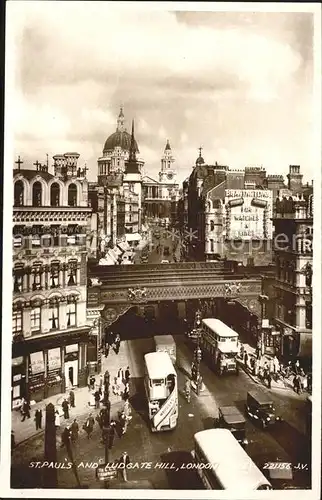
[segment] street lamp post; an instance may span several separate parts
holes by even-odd
[[[194,357],[193,366],[195,367],[194,371],[192,368],[192,377],[195,381],[196,385],[196,392],[198,396],[200,395],[201,383],[200,369],[200,365],[202,354],[200,347],[201,324],[201,313],[199,309],[195,314],[194,329],[196,331],[197,337],[197,345],[194,351]]]

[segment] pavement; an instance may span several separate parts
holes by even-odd
[[[280,377],[277,381],[272,378],[271,383],[271,390],[276,391],[285,391],[297,396],[300,399],[306,399],[310,392],[304,391],[300,394],[296,393],[293,388],[293,381],[294,375],[287,378],[285,376],[282,380]],[[238,357],[238,362],[240,366],[254,382],[268,389],[267,384],[258,376],[254,375],[249,363],[245,364],[244,359]],[[247,343],[243,343],[244,349],[247,352],[248,358],[253,355],[256,359],[256,349]],[[267,355],[262,355],[261,362],[262,366],[272,358]]]
[[[14,432],[16,446],[32,437],[43,434],[45,429],[36,430],[34,418],[35,410],[42,409],[42,421],[43,427],[45,420],[45,408],[50,402],[59,410],[61,423],[61,431],[66,426],[72,423],[75,417],[78,421],[80,429],[82,424],[82,419],[85,421],[91,411],[94,416],[100,411],[95,409],[93,398],[93,391],[89,391],[88,387],[79,388],[75,387],[73,390],[75,394],[75,408],[69,408],[69,419],[64,419],[61,405],[64,399],[69,399],[69,392],[53,396],[45,399],[38,403],[31,403],[30,419],[27,418],[24,422],[21,421],[22,417],[19,410],[12,410],[12,429]],[[132,376],[135,372],[135,367],[132,366],[127,341],[122,341],[120,347],[119,353],[117,355],[112,348],[107,358],[103,356],[102,361],[102,375],[108,369],[111,377],[111,387],[119,368],[125,369],[129,365]],[[118,411],[122,408],[124,403],[121,397],[113,394],[112,390],[110,390],[111,414],[111,418],[117,415]],[[96,381],[99,382],[99,374],[95,374]]]
[[[179,472],[163,470],[156,465],[162,463],[182,462],[186,463],[191,461],[190,451],[193,447],[193,435],[204,428],[211,428],[219,406],[235,404],[242,412],[247,392],[258,384],[242,369],[238,377],[234,375],[223,377],[215,376],[211,368],[202,362],[201,370],[205,386],[199,397],[192,391],[190,404],[184,399],[183,391],[185,380],[189,376],[193,352],[189,345],[185,344],[184,337],[176,336],[177,350],[177,366],[179,397],[179,424],[174,431],[162,433],[151,433],[146,413],[146,403],[143,380],[143,354],[152,350],[153,338],[144,338],[122,342],[119,356],[114,353],[103,361],[103,371],[108,368],[113,376],[120,366],[125,367],[129,365],[132,374],[130,397],[133,418],[125,435],[115,437],[113,449],[109,453],[109,461],[119,458],[123,451],[127,451],[133,463],[151,462],[153,467],[128,470],[128,483],[124,483],[120,476],[111,482],[110,488],[202,489],[202,485],[191,470]],[[265,432],[247,418],[247,438],[249,442],[249,454],[259,467],[271,460],[296,463],[304,460],[303,451],[306,439],[304,433],[305,402],[300,400],[298,394],[272,390],[271,394],[275,405],[283,419],[282,425]],[[42,470],[30,466],[31,462],[43,461],[44,445],[43,436],[35,436],[17,446],[12,452],[12,484],[14,488],[42,487]],[[105,455],[99,427],[96,423],[90,440],[81,428],[78,441],[73,445],[73,453],[81,485],[91,489],[104,488],[104,483],[96,479],[94,470],[98,461]],[[58,471],[58,483],[60,488],[78,488],[74,472],[62,467]],[[80,394],[84,392],[84,405],[81,405],[80,395],[76,402],[76,408],[71,410],[81,422],[82,416],[86,417],[89,411],[86,405],[87,388],[76,391]],[[57,446],[57,463],[63,464],[69,461],[65,447]],[[295,479],[294,485],[307,484],[308,479],[301,476]],[[117,411],[117,399],[114,399],[112,412]],[[27,420],[19,425],[30,424]]]

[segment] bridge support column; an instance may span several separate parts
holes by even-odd
[[[158,319],[160,318],[160,303],[158,303],[154,305],[155,311],[155,318]]]
[[[186,317],[186,303],[184,302],[178,302],[177,306],[178,308],[178,315],[179,319],[185,319]]]

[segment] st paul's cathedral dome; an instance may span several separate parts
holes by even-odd
[[[117,122],[117,127],[116,131],[108,137],[105,143],[103,150],[103,154],[114,150],[115,147],[121,147],[125,151],[129,152],[131,143],[131,134],[128,133],[124,127],[124,118],[123,109],[121,108],[119,116]],[[139,153],[138,145],[135,139],[134,143],[135,147],[135,153]]]

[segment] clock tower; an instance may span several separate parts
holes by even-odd
[[[159,173],[159,181],[160,183],[169,184],[175,184],[176,182],[176,173],[172,165],[175,161],[173,156],[172,155],[172,151],[168,139],[165,148],[164,153],[161,159],[161,169]]]

